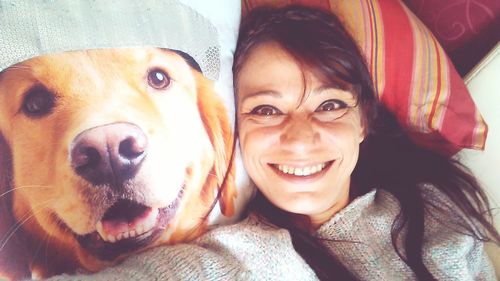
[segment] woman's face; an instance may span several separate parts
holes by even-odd
[[[301,69],[291,56],[275,43],[264,43],[252,51],[243,66],[237,78],[239,137],[245,168],[261,192],[274,204],[284,210],[295,213],[309,215],[315,225],[320,225],[349,203],[350,176],[357,162],[360,144],[364,136],[364,131],[361,115],[354,95],[350,92],[328,87],[321,82],[309,71]]]

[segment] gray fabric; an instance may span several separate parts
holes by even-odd
[[[75,50],[143,46],[152,46],[179,50],[189,54],[197,61],[206,77],[213,80],[218,79],[220,64],[220,48],[216,29],[210,22],[194,10],[187,6],[174,0],[145,0],[141,1],[129,0],[0,0],[0,71],[18,62],[44,54]]]
[[[238,224],[217,228],[190,244],[162,247],[131,257],[122,264],[93,275],[59,276],[50,280],[317,280],[315,274],[294,250],[287,231],[269,226],[259,221],[253,216]],[[399,209],[397,201],[388,193],[381,191],[372,191],[354,201],[318,230],[318,236],[327,239],[324,243],[348,268],[363,280],[415,280],[415,276],[395,252],[391,244],[390,229],[393,220]],[[483,249],[483,243],[451,229],[440,222],[445,218],[428,214],[426,226],[424,253],[424,262],[434,276],[439,280],[496,280],[491,264]],[[426,192],[426,198],[445,205],[450,203],[430,187]],[[461,216],[446,218],[448,224],[460,223]]]
[[[325,243],[332,253],[341,258],[343,263],[363,280],[416,280],[415,275],[407,265],[403,262],[394,249],[390,234],[393,222],[399,211],[399,204],[395,198],[384,191],[369,193],[344,209],[318,230],[319,237],[324,238],[350,242],[331,242]],[[441,208],[452,210],[447,218],[433,214],[433,208],[428,206],[425,218],[424,249],[424,263],[437,280],[496,280],[493,268],[484,250],[483,243],[470,236],[461,234],[457,231],[465,232],[458,226],[467,224],[447,199],[432,187],[426,186],[423,193],[425,199]],[[402,249],[402,242],[398,239],[398,246]]]

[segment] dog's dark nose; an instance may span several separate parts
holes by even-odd
[[[147,145],[147,138],[143,131],[135,125],[128,123],[115,123],[89,129],[82,132],[74,139],[70,150],[71,164],[76,173],[94,185],[98,185],[107,184],[114,188],[120,188],[126,180],[133,178],[138,171],[146,155]]]

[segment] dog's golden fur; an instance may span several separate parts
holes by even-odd
[[[125,48],[123,49],[80,51],[37,57],[11,67],[0,74],[0,205],[0,274],[13,279],[29,277],[33,274],[44,277],[65,272],[71,273],[78,268],[93,272],[111,264],[134,252],[126,252],[110,260],[101,260],[81,246],[75,237],[95,232],[96,224],[113,204],[122,198],[131,199],[151,208],[168,208],[179,197],[179,204],[171,210],[174,214],[159,237],[142,249],[165,243],[173,243],[193,239],[205,230],[206,218],[220,191],[219,203],[225,215],[232,215],[235,192],[231,156],[233,149],[233,136],[225,107],[213,88],[212,83],[190,65],[177,52],[153,48]],[[143,131],[148,141],[147,154],[138,173],[121,192],[110,191],[109,187],[91,184],[76,173],[69,160],[72,141],[87,129],[115,123],[132,124]],[[42,116],[30,116],[23,111],[26,93],[34,87],[41,87],[54,95],[54,108]],[[148,71],[156,68],[160,69],[170,76],[172,82],[164,89],[157,89],[148,84]]]

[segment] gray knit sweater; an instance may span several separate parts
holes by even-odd
[[[288,232],[268,225],[251,216],[238,224],[216,228],[190,244],[159,247],[131,257],[118,266],[104,270],[94,275],[58,276],[50,280],[318,280],[312,270],[294,250]],[[399,210],[398,202],[387,192],[375,190],[355,200],[321,227],[317,233],[319,237],[329,239],[324,243],[339,259],[348,268],[363,280],[415,280],[414,274],[396,253],[391,242],[390,231],[392,223]],[[461,234],[459,224],[465,223],[457,212],[449,212],[453,216],[444,218],[432,214],[432,207],[426,216],[424,244],[424,263],[438,280],[496,280],[491,263],[483,250],[483,244],[472,237]],[[432,202],[451,208],[450,204],[432,188],[428,188],[425,197]]]

